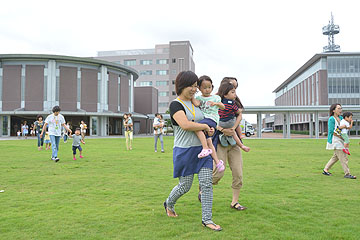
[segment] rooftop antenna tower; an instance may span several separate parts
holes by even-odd
[[[328,25],[323,27],[322,29],[323,33],[323,35],[327,35],[328,37],[328,46],[323,47],[323,52],[340,52],[340,47],[339,45],[335,45],[334,39],[334,35],[339,33],[340,31],[339,25],[335,25],[334,22],[332,12],[331,15],[331,20],[330,20]]]

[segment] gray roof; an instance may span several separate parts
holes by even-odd
[[[360,52],[331,52],[329,53],[320,53],[316,54],[302,66],[286,80],[273,91],[273,93],[275,93],[279,91],[286,86],[298,76],[308,69],[309,68],[322,57],[335,56],[360,56]]]
[[[57,60],[61,61],[74,62],[86,64],[93,64],[104,65],[110,68],[112,68],[121,72],[128,73],[132,74],[133,76],[134,81],[139,78],[138,72],[134,69],[127,66],[107,61],[98,59],[81,57],[68,56],[60,55],[35,54],[34,54],[0,54],[0,61],[3,60],[24,60],[28,61],[33,60],[37,61],[42,60]]]

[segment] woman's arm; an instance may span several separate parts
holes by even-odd
[[[65,123],[63,123],[62,126],[69,132],[70,132],[71,135],[72,131],[71,129],[67,127]]]
[[[46,130],[47,123],[45,122],[43,126],[42,132],[41,133],[40,138],[42,138],[45,128]]]
[[[173,114],[173,118],[176,122],[183,130],[192,131],[200,131],[204,130],[206,131],[210,131],[210,127],[208,125],[204,124],[202,124],[190,121],[187,118],[184,111],[177,111],[177,112]]]

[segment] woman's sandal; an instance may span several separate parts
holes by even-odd
[[[230,205],[230,207],[236,210],[241,211],[247,209],[247,207],[240,205],[239,202],[235,203],[234,205]]]
[[[205,224],[202,220],[202,225],[205,227],[210,229],[214,231],[220,231],[223,229],[221,227],[217,228],[210,228],[209,225],[213,225],[215,227],[219,226],[215,224],[216,223],[210,222],[207,224]]]
[[[344,178],[355,179],[356,179],[356,176],[350,175],[352,174],[348,174],[344,176]]]
[[[202,149],[202,151],[198,154],[198,158],[202,158],[206,157],[212,153],[212,150],[210,149]]]
[[[331,176],[333,175],[329,172],[325,172],[327,171],[323,170],[322,174],[327,176]]]
[[[178,216],[175,211],[172,210],[167,207],[167,205],[166,200],[163,204],[166,212],[166,215],[169,217],[177,217]],[[174,214],[174,216],[170,216],[168,213],[168,210]]]

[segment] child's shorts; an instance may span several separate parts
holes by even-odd
[[[216,130],[216,127],[217,125],[215,121],[209,118],[204,118],[204,119],[198,122],[198,123],[207,124],[211,129],[211,127],[215,129],[213,130]],[[212,137],[208,136],[206,132],[205,133],[206,138],[210,138]]]
[[[82,147],[80,145],[78,146],[72,146],[73,153],[75,156],[76,152],[76,149],[79,149],[79,151],[82,151]]]
[[[50,142],[50,140],[45,140],[45,142],[44,140],[45,144],[49,144]]]
[[[350,143],[349,138],[347,133],[341,133],[341,137],[344,139],[344,143],[349,144]]]

